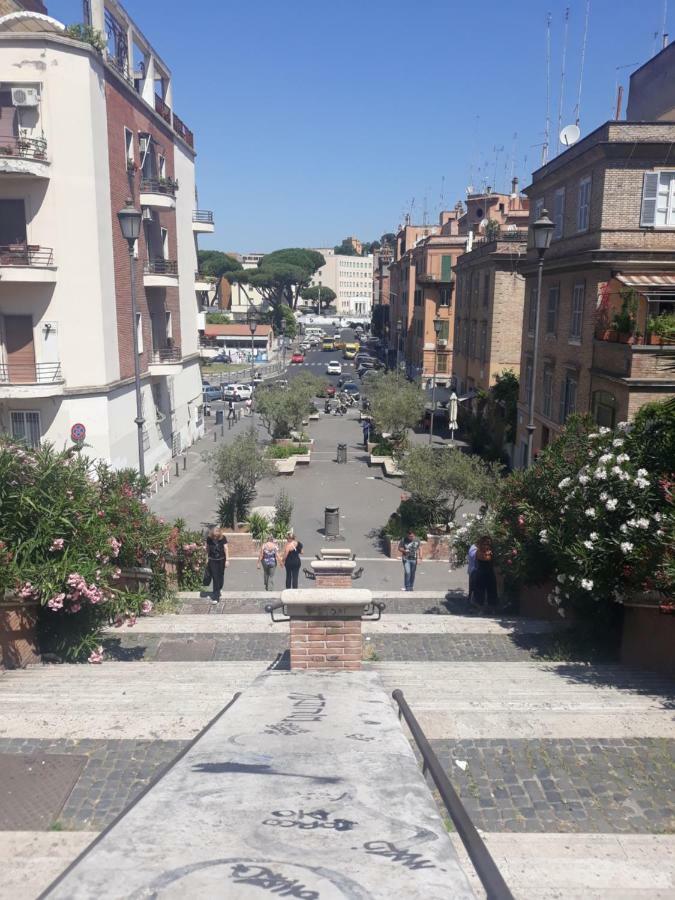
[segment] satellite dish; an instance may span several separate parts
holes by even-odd
[[[562,129],[559,135],[561,143],[567,146],[571,146],[579,140],[581,133],[579,127],[575,124],[571,124]]]
[[[485,229],[487,226],[489,221],[487,218],[483,218],[480,223],[480,228]]]

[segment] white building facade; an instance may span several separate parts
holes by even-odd
[[[196,209],[193,136],[171,109],[171,73],[115,0],[94,0],[90,5],[93,27],[112,36],[102,55],[88,44],[68,38],[58,21],[25,15],[0,19],[0,430],[35,446],[46,440],[60,448],[71,444],[71,429],[77,424],[86,427],[85,452],[117,467],[138,467],[137,436],[133,355],[139,355],[144,424],[144,460],[146,473],[178,453],[203,433],[197,318],[198,309],[197,234],[213,230],[213,215]],[[115,214],[129,196],[143,213],[143,228],[136,247],[136,285],[138,317],[132,322],[129,255]]]
[[[370,318],[373,299],[373,255],[364,256],[338,255],[330,248],[321,248],[317,251],[323,254],[326,263],[315,275],[311,283],[331,288],[337,295],[336,312],[340,317]]]

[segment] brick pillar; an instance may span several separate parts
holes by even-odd
[[[337,573],[326,573],[316,572],[315,584],[317,588],[331,588],[348,589],[352,587],[352,583],[351,574]]]
[[[357,670],[361,668],[362,650],[361,620],[349,618],[339,619],[316,619],[304,617],[290,620],[290,639],[291,669],[312,669]]]
[[[352,574],[356,567],[356,563],[350,559],[324,559],[320,560],[313,560],[310,564],[315,576],[316,587],[322,589],[332,589],[334,588],[343,589],[352,587]]]

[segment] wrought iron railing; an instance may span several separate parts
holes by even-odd
[[[434,273],[416,272],[416,280],[421,283],[428,282],[426,283],[449,284],[455,281],[455,275],[451,272],[446,275]]]
[[[157,94],[155,94],[154,100],[155,110],[170,126],[172,122],[172,115],[171,110],[162,97]]]
[[[199,210],[194,210],[193,213],[192,221],[196,223],[209,224],[214,224],[213,211]]]
[[[514,231],[502,230],[492,234],[476,238],[473,242],[474,247],[497,242],[514,242],[527,243],[528,237],[528,230],[516,230]]]
[[[486,892],[489,900],[514,900],[513,896],[448,777],[400,690],[394,690],[392,696],[399,709],[399,715],[404,718],[423,760],[423,773],[429,772]]]
[[[59,383],[63,381],[60,363],[19,363],[13,362],[9,364],[0,364],[0,383],[11,384],[36,384]]]
[[[165,259],[147,260],[144,267],[144,274],[169,275],[173,276],[178,275],[178,270],[177,261]]]
[[[174,112],[173,115],[173,129],[192,149],[194,146],[194,137],[193,133]]]
[[[46,157],[47,142],[43,139],[10,136],[0,137],[0,157],[12,157],[33,159],[45,161]]]
[[[33,267],[45,267],[53,265],[53,249],[37,245],[17,244],[0,246],[0,266]]]
[[[161,194],[175,197],[176,191],[178,187],[178,182],[171,178],[155,178],[153,179],[142,179],[140,185],[140,193],[146,193]]]
[[[169,347],[157,348],[152,350],[151,359],[152,364],[169,364],[179,362],[182,360],[180,347],[175,346]]]

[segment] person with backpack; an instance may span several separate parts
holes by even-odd
[[[212,585],[211,601],[215,604],[219,602],[224,581],[224,570],[229,564],[227,556],[227,539],[222,529],[218,527],[210,528],[206,542],[207,564],[204,580],[204,587],[211,581]]]
[[[264,581],[264,586],[266,591],[270,590],[273,586],[273,581],[276,567],[281,564],[281,559],[277,545],[272,536],[268,534],[260,550],[257,567],[258,569],[262,565]]]
[[[404,538],[399,542],[398,551],[402,560],[404,572],[404,584],[403,591],[413,591],[418,560],[422,560],[421,543],[412,530],[408,530]]]
[[[283,564],[286,570],[286,589],[292,588],[297,589],[299,573],[301,565],[301,555],[303,548],[303,544],[295,538],[292,532],[288,532],[283,554]]]

